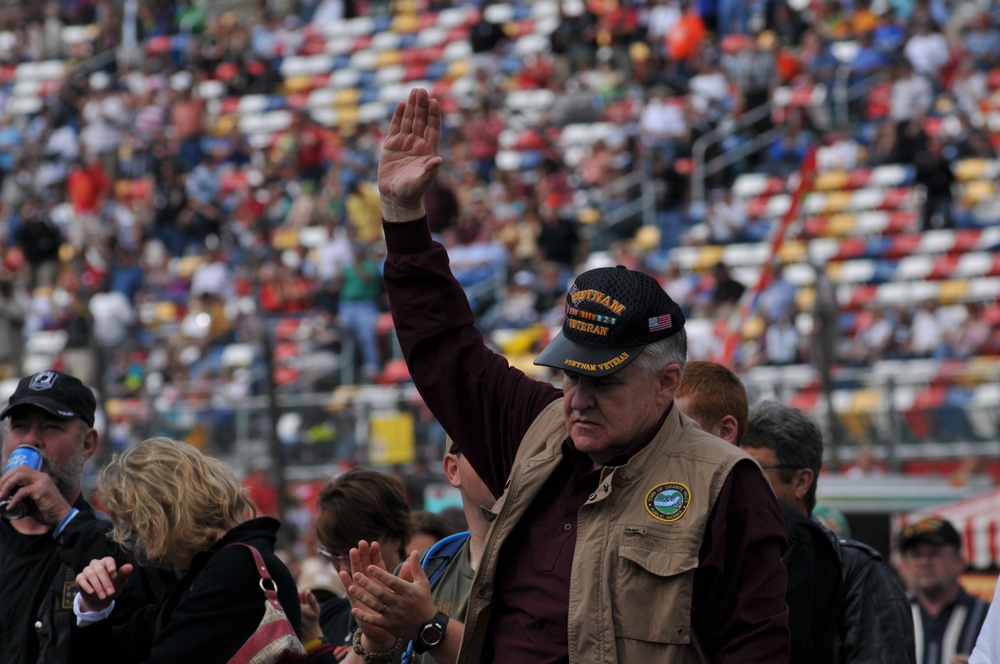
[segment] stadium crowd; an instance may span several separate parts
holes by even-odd
[[[379,106],[380,67],[359,66],[380,34],[413,45],[432,27],[446,32],[442,41],[412,52],[416,74],[401,83],[433,81],[445,115],[440,173],[424,200],[433,234],[448,248],[450,264],[491,344],[534,354],[562,322],[566,289],[583,269],[610,262],[654,275],[689,320],[692,360],[716,358],[723,349],[697,330],[724,330],[754,288],[757,271],[726,263],[714,249],[769,241],[776,217],[736,186],[746,173],[764,176],[775,194],[805,176],[814,148],[823,168],[851,173],[902,164],[907,196],[899,206],[918,232],[983,230],[998,223],[988,197],[965,197],[955,172],[962,159],[995,159],[994,91],[1000,88],[1000,8],[980,0],[607,0],[543,3],[457,3],[444,0],[236,2],[221,12],[195,0],[52,0],[41,4],[7,3],[0,12],[0,380],[56,368],[81,378],[101,394],[81,415],[88,438],[102,407],[112,449],[136,449],[119,464],[158,446],[179,451],[196,468],[204,463],[198,453],[165,438],[132,447],[135,441],[164,431],[213,453],[227,452],[239,434],[234,411],[274,382],[289,393],[328,393],[335,387],[410,383],[399,357],[382,279],[386,252],[376,172],[392,105]],[[833,306],[834,363],[864,368],[879,360],[964,359],[998,354],[996,301],[972,297],[904,302],[888,308],[866,301],[845,317]],[[801,262],[775,265],[754,309],[755,326],[729,359],[740,370],[814,362],[812,307],[802,296]],[[906,539],[914,612],[930,625],[958,591],[961,544],[939,523]],[[342,595],[351,546],[311,527],[311,495],[286,522],[300,532],[288,565],[302,588]],[[326,400],[310,415],[277,426],[293,460],[316,464],[355,457],[354,423]],[[414,411],[419,463],[440,459],[445,434],[422,403],[400,397],[396,407]],[[38,524],[57,535],[89,513],[76,485]],[[244,478],[263,517],[279,507],[265,471]],[[203,546],[246,535],[248,510],[242,505]],[[60,417],[43,402],[30,418],[12,416],[25,437]],[[808,468],[772,465],[769,480],[809,490],[795,475]],[[270,552],[275,524],[253,521],[271,567],[285,569]],[[304,75],[291,65],[335,52],[328,70]],[[968,654],[987,610],[961,594],[976,610],[962,644]],[[675,260],[678,248],[715,257],[692,270]],[[428,477],[415,471],[404,479],[415,508]],[[108,608],[96,585],[83,597],[85,614]],[[119,503],[114,536],[128,544],[130,532]],[[450,44],[464,44],[469,57],[438,62]],[[342,49],[339,28],[367,25]],[[186,573],[192,550],[166,556]],[[704,163],[728,155],[728,166],[702,173]],[[824,266],[812,264],[820,306]],[[455,467],[470,449],[447,447]],[[629,204],[649,197],[649,219]],[[353,82],[334,88],[332,79],[343,71]],[[536,91],[542,104],[512,103]],[[107,565],[94,561],[88,572],[99,579]],[[274,371],[258,348],[271,346]],[[329,104],[312,101],[330,85]],[[339,586],[323,559],[342,571]],[[314,608],[303,599],[302,625]],[[568,126],[587,133],[569,141]]]
[[[600,253],[608,260],[654,272],[692,318],[724,319],[750,284],[722,264],[681,273],[669,259],[671,247],[759,242],[767,238],[772,222],[730,191],[739,173],[754,172],[785,178],[796,172],[811,145],[843,171],[897,163],[914,165],[913,185],[923,191],[922,229],[982,227],[993,221],[957,198],[950,164],[964,157],[993,157],[995,140],[985,114],[1000,56],[1000,12],[988,2],[935,0],[716,2],[561,2],[542,47],[526,54],[516,47],[525,23],[539,31],[529,3],[514,3],[514,13],[492,13],[500,3],[400,2],[237,3],[231,11],[212,12],[202,3],[86,1],[6,4],[0,58],[7,79],[0,130],[3,269],[0,297],[2,370],[8,378],[53,363],[87,379],[111,399],[145,395],[202,401],[216,422],[228,420],[227,406],[263,389],[258,359],[232,363],[225,351],[255,338],[263,324],[296,343],[277,347],[279,365],[291,356],[309,357],[278,379],[309,386],[406,380],[393,366],[394,351],[379,274],[384,253],[374,171],[387,120],[343,113],[332,121],[305,101],[334,71],[304,85],[282,63],[323,52],[329,25],[369,17],[377,29],[400,31],[398,17],[463,12],[449,39],[469,42],[472,54],[464,70],[444,76],[446,167],[427,199],[432,218],[485,331],[556,326],[568,278]],[[879,358],[951,358],[995,352],[992,321],[979,301],[914,303],[854,316],[837,351],[839,362],[863,365]],[[809,362],[812,354],[796,286],[778,275],[762,295],[762,326],[734,360],[741,367]],[[691,195],[697,138],[721,129],[726,137],[708,149],[707,160],[765,136],[763,148],[706,177],[707,196]],[[612,185],[636,172],[653,185],[655,224],[643,226],[640,213],[616,215],[637,189]],[[266,108],[288,110],[285,122],[262,134],[234,111],[246,100],[262,100]],[[507,101],[529,90],[555,91],[551,106],[527,121]],[[848,124],[830,100],[843,73],[867,92],[850,103]],[[63,76],[25,83],[25,64],[63,62]],[[600,134],[571,149],[559,140],[563,127],[582,123]],[[797,98],[746,124],[740,118],[773,98],[780,87]],[[347,347],[357,358],[331,380],[331,358]],[[693,345],[695,360],[713,357],[719,348]],[[802,91],[825,90],[823,104],[806,103]],[[179,414],[178,433],[190,434],[191,422]],[[351,47],[356,53],[375,38],[367,34]],[[25,88],[37,103],[23,107]],[[56,347],[36,351],[50,337]]]

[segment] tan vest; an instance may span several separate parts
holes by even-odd
[[[694,575],[708,518],[724,483],[737,461],[750,458],[736,447],[701,430],[696,423],[674,408],[653,441],[623,466],[604,468],[599,486],[578,512],[578,532],[571,577],[568,625],[569,660],[571,664],[611,663],[634,664],[707,662],[690,625]],[[562,458],[561,447],[566,437],[562,399],[555,400],[537,417],[521,442],[504,494],[493,508],[494,517],[472,587],[459,663],[478,664],[487,635],[498,554],[502,545]]]

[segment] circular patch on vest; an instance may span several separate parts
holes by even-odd
[[[657,520],[670,523],[678,520],[685,514],[690,502],[690,489],[684,484],[677,482],[668,482],[656,486],[647,493],[646,500],[646,510]]]

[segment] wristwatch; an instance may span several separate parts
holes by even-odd
[[[422,624],[418,631],[418,637],[414,644],[414,651],[418,654],[422,654],[431,649],[440,645],[444,640],[446,628],[449,618],[446,614],[438,611],[430,620]]]

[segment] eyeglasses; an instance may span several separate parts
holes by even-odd
[[[321,545],[317,546],[317,553],[334,566],[339,568],[341,566],[350,565],[350,559],[349,554],[334,554]]]

